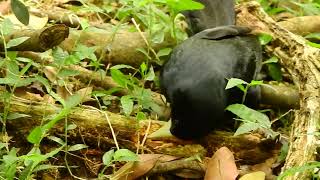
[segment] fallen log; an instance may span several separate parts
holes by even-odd
[[[179,157],[188,157],[198,155],[201,157],[211,156],[219,147],[226,146],[235,153],[235,157],[239,163],[254,164],[261,162],[271,157],[279,151],[275,141],[265,140],[262,136],[258,134],[235,136],[231,133],[225,132],[215,132],[203,140],[195,142],[187,141],[183,141],[174,137],[170,137],[159,139],[147,139],[144,144],[140,142],[146,135],[159,129],[166,122],[149,120],[139,121],[133,118],[127,117],[109,112],[99,110],[92,107],[82,106],[73,109],[67,116],[68,124],[73,123],[78,127],[68,132],[68,136],[69,142],[79,141],[93,147],[98,147],[107,150],[117,144],[121,147],[137,151],[137,148],[146,152],[151,153],[167,154]],[[7,127],[21,134],[27,135],[33,128],[41,123],[44,117],[49,117],[61,111],[61,107],[57,105],[47,103],[37,100],[37,102],[15,97],[12,97],[9,108],[9,112],[15,112],[29,115],[31,118],[21,118],[14,121],[7,121]],[[65,122],[59,122],[50,132],[57,136],[64,136],[64,132]],[[4,108],[4,102],[1,98],[0,103],[0,109]],[[114,131],[116,141],[113,139],[112,130]],[[266,147],[272,147],[271,149]]]
[[[318,139],[315,132],[319,132],[320,123],[319,119],[320,115],[320,93],[319,89],[320,83],[320,64],[319,60],[320,50],[316,48],[308,46],[303,38],[290,32],[278,24],[266,14],[257,2],[252,1],[252,2],[245,3],[238,7],[238,24],[250,26],[254,25],[259,30],[270,33],[273,37],[272,41],[266,48],[267,52],[272,55],[276,55],[281,61],[282,66],[290,73],[295,85],[299,88],[300,98],[300,109],[295,112],[295,118],[292,127],[290,138],[290,144],[286,162],[282,170],[284,171],[293,167],[298,167],[315,160],[316,151]],[[298,172],[293,176],[286,179],[308,179],[310,174],[307,172]],[[251,21],[244,21],[249,19]]]
[[[43,52],[56,46],[59,44],[68,37],[69,33],[69,29],[67,26],[63,25],[54,25],[52,26],[38,30],[27,29],[21,30],[17,30],[13,32],[6,36],[5,37],[5,41],[8,42],[10,40],[22,37],[29,37],[29,39],[28,39],[21,44],[18,45],[10,48],[7,50],[16,51],[26,51]],[[1,40],[0,43],[0,48],[3,52],[4,49],[3,40]]]
[[[139,67],[141,63],[145,61],[145,55],[137,50],[139,48],[145,49],[150,48],[145,42],[142,36],[146,39],[150,39],[147,33],[131,32],[126,31],[121,29],[117,31],[111,29],[110,31],[105,30],[101,29],[98,32],[96,28],[95,30],[87,31],[71,31],[70,36],[63,42],[59,46],[68,51],[72,51],[76,44],[76,43],[80,43],[90,47],[94,46],[98,47],[96,53],[98,57],[100,57],[102,62],[106,64],[110,63],[113,64],[125,64],[134,66]],[[170,40],[166,40],[159,44],[150,44],[151,48],[156,50],[166,47],[174,46],[175,42]]]

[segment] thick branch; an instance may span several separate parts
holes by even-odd
[[[232,133],[217,132],[209,136],[200,143],[179,140],[173,137],[160,139],[147,139],[143,147],[139,147],[150,122],[150,134],[158,129],[165,123],[160,121],[138,121],[133,118],[126,117],[109,112],[103,112],[91,107],[83,107],[79,108],[74,108],[71,113],[67,116],[69,124],[73,123],[78,127],[68,132],[68,137],[72,143],[73,140],[83,141],[87,144],[96,147],[107,149],[115,145],[111,133],[108,121],[109,120],[115,132],[118,142],[121,146],[135,151],[137,147],[147,152],[173,155],[180,157],[189,157],[198,154],[201,156],[211,155],[217,149],[223,146],[226,146],[235,152],[235,157],[245,163],[257,163],[262,162],[266,159],[272,157],[275,152],[277,152],[277,147],[273,150],[266,148],[266,144],[271,141],[264,141],[260,135],[253,135],[233,136]],[[31,119],[21,118],[20,120],[8,121],[7,126],[14,130],[26,135],[36,126],[40,124],[43,117],[49,116],[61,111],[61,108],[53,104],[36,102],[13,97],[10,103],[9,111],[30,115]],[[54,127],[51,132],[58,136],[64,136],[64,122],[60,122]],[[3,108],[3,102],[0,102],[0,108]],[[271,142],[273,148],[276,142]],[[202,146],[205,145],[206,149]]]
[[[319,57],[320,53],[319,49],[308,46],[303,38],[288,31],[279,25],[268,16],[256,2],[249,2],[240,7],[238,16],[242,19],[246,19],[246,16],[254,16],[257,21],[250,24],[260,24],[261,26],[273,36],[273,41],[267,48],[268,52],[279,57],[284,68],[291,74],[295,84],[299,87],[300,97],[300,110],[295,112],[295,119],[292,126],[290,141],[291,143],[285,165],[283,171],[294,166],[300,166],[305,164],[308,162],[315,160],[315,154],[316,150],[317,138],[315,133],[319,132],[320,102],[320,75],[319,71],[320,67]],[[308,175],[305,171],[300,173],[297,173],[289,179],[308,179]]]
[[[23,30],[15,31],[9,35],[5,37],[7,43],[10,40],[21,37],[29,37],[29,39],[17,46],[10,48],[9,49],[9,50],[20,51],[27,51],[42,52],[52,48],[60,43],[67,38],[69,34],[69,30],[67,26],[63,25],[55,25],[39,30]],[[3,45],[1,40],[0,48],[3,49]]]

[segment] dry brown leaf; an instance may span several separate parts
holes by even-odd
[[[0,2],[0,11],[1,15],[4,15],[9,13],[10,11],[10,1],[4,1]]]
[[[111,179],[114,180],[133,180],[138,178],[144,175],[150,171],[155,165],[158,162],[164,162],[171,161],[177,159],[177,157],[167,155],[157,154],[142,154],[138,156],[140,160],[139,162],[129,162],[119,169],[116,173],[112,175]]]
[[[265,180],[265,173],[261,171],[257,171],[259,172],[255,172],[248,174],[247,174],[241,177],[239,180]]]
[[[57,72],[56,68],[55,68],[51,66],[45,66],[43,69],[43,71],[48,80],[52,82],[55,82],[57,78]]]
[[[57,89],[57,94],[62,98],[65,100],[66,100],[72,95],[71,92],[67,90],[65,86],[58,86]]]
[[[206,172],[204,180],[235,180],[239,173],[236,166],[233,154],[232,153],[228,148],[224,147],[223,147],[218,150],[215,153],[208,163]]]
[[[85,87],[87,88],[83,88],[77,91],[77,94],[79,94],[81,98],[81,102],[86,102],[92,100],[91,95],[93,88],[94,87]]]

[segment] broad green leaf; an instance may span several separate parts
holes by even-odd
[[[270,75],[272,79],[276,81],[282,81],[283,79],[282,75],[281,66],[277,63],[269,63],[268,65],[267,63],[268,71],[269,77]]]
[[[320,33],[311,33],[307,35],[306,34],[305,38],[310,39],[315,39],[320,40]]]
[[[126,87],[129,82],[129,81],[126,75],[123,74],[120,70],[116,69],[110,69],[112,79],[121,87],[126,88]]]
[[[204,8],[204,4],[203,6],[201,3],[191,0],[166,0],[168,6],[171,8],[177,13],[188,10],[199,10]]]
[[[226,109],[239,117],[244,120],[247,121],[255,123],[257,123],[262,127],[266,128],[270,128],[271,127],[271,123],[269,120],[268,116],[260,112],[250,108],[242,104],[231,104],[233,105],[229,105]]]
[[[261,80],[252,80],[249,85],[252,86],[256,86],[264,84],[263,83],[263,81]]]
[[[143,62],[140,66],[140,70],[142,75],[145,75],[145,71],[147,70],[147,65]]]
[[[265,45],[272,41],[273,37],[271,35],[264,33],[260,33],[258,37],[261,45]]]
[[[308,41],[307,40],[307,44],[312,47],[319,48],[320,48],[320,44]]]
[[[70,109],[76,106],[81,103],[81,97],[77,92],[75,95],[74,93],[71,97],[70,95],[65,102],[65,107],[63,108],[67,108]]]
[[[134,104],[131,96],[127,95],[128,96],[122,96],[121,99],[120,98],[122,108],[125,114],[125,115],[129,116],[131,113],[133,109],[133,104]]]
[[[113,159],[114,157],[114,161],[127,161],[125,162],[134,161],[139,161],[139,157],[134,153],[131,151],[127,149],[121,149],[117,150],[114,154]]]
[[[71,76],[75,76],[80,74],[80,72],[76,70],[64,69],[63,69],[59,71],[57,75],[57,77],[61,78],[65,78]]]
[[[55,136],[48,136],[45,138],[47,138],[61,145],[64,145],[65,143],[62,139]]]
[[[11,19],[5,18],[1,24],[1,29],[4,35],[8,35],[8,34],[12,33],[14,25],[13,24],[10,20]]]
[[[83,149],[88,148],[88,146],[84,144],[78,144],[68,147],[68,152],[77,151]]]
[[[158,57],[166,56],[170,54],[172,50],[172,48],[162,48],[164,49],[160,49],[157,54]]]
[[[232,78],[230,79],[229,79],[225,89],[230,89],[239,85],[244,84],[249,84],[241,79],[236,78]]]
[[[153,81],[155,77],[155,75],[154,71],[153,66],[150,66],[149,70],[145,78],[146,81]]]
[[[147,57],[148,59],[152,59],[151,58],[148,53],[144,48],[136,48],[136,50],[144,54],[146,58]]]
[[[11,8],[13,12],[17,18],[20,22],[27,26],[29,24],[29,20],[30,16],[28,9],[20,0],[11,0]]]
[[[107,152],[105,153],[104,154],[102,158],[103,163],[105,166],[109,166],[112,161],[114,154],[114,150],[112,149]]]
[[[52,54],[54,61],[56,64],[61,66],[65,64],[65,61],[68,56],[69,58],[69,54],[68,52],[63,50],[62,48],[58,47],[57,47],[53,49]]]
[[[33,144],[39,144],[42,138],[43,134],[42,128],[39,126],[38,126],[34,128],[28,136],[27,138],[28,142],[32,143]]]
[[[138,112],[136,115],[136,118],[139,122],[141,120],[145,120],[146,119],[146,115],[142,112]]]
[[[234,135],[235,136],[237,136],[243,134],[248,133],[252,131],[256,130],[261,127],[256,123],[245,122],[243,123],[242,123],[238,129],[236,131]]]
[[[7,48],[9,48],[17,46],[21,44],[30,38],[31,37],[18,37],[20,38],[11,39],[7,44]]]

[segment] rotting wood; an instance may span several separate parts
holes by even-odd
[[[68,116],[68,124],[73,123],[78,127],[68,132],[68,138],[70,141],[79,140],[93,147],[99,147],[106,150],[114,146],[114,143],[108,123],[107,118],[108,117],[116,134],[118,143],[122,147],[135,151],[139,143],[144,136],[149,123],[151,123],[150,133],[154,132],[164,125],[164,122],[151,120],[137,121],[133,118],[131,118],[105,111],[104,112],[88,106],[74,108]],[[274,153],[277,153],[276,142],[266,143],[269,140],[264,140],[262,136],[255,134],[249,135],[235,136],[231,133],[223,132],[216,132],[201,141],[183,141],[174,137],[157,139],[147,139],[142,149],[146,152],[172,155],[179,157],[189,157],[197,154],[203,157],[207,155],[211,156],[214,151],[223,146],[227,147],[235,153],[235,157],[239,162],[252,164],[262,162],[268,158],[273,157]],[[10,112],[14,112],[26,114],[32,116],[29,118],[23,118],[7,122],[7,126],[16,131],[20,131],[23,134],[27,135],[35,126],[40,124],[43,117],[49,116],[61,111],[61,107],[41,101],[35,102],[19,98],[13,97],[10,102]],[[64,122],[60,122],[50,131],[55,135],[60,136],[64,136]],[[3,108],[3,102],[0,102],[0,108]],[[269,144],[271,148],[266,147],[265,144]]]
[[[316,134],[319,131],[320,123],[319,119],[320,115],[320,93],[319,89],[320,81],[320,64],[319,59],[320,51],[319,49],[308,46],[303,38],[288,31],[282,27],[266,14],[257,2],[252,1],[252,2],[245,3],[238,7],[238,19],[243,20],[237,24],[252,26],[254,24],[258,29],[269,33],[273,36],[273,40],[266,48],[266,49],[270,55],[275,55],[280,58],[281,63],[286,70],[290,73],[295,84],[299,88],[300,96],[300,110],[295,111],[295,118],[292,127],[290,138],[290,143],[289,150],[283,170],[283,171],[293,167],[298,167],[315,160],[316,149],[318,140]],[[293,176],[287,177],[287,179],[308,179],[310,175],[308,172],[298,172]],[[257,21],[251,21],[249,25],[243,19],[254,19]]]
[[[125,64],[134,66],[139,67],[141,63],[145,61],[145,55],[137,50],[139,48],[148,48],[140,33],[138,32],[130,32],[120,29],[116,31],[111,29],[110,31],[105,30],[101,29],[99,31],[97,29],[90,31],[71,31],[70,36],[65,41],[60,44],[60,47],[70,52],[74,48],[76,43],[80,43],[90,47],[94,46],[98,47],[96,54],[101,57],[102,63],[109,64],[107,63],[116,64]],[[150,44],[151,48],[158,50],[162,48],[167,47],[174,46],[175,42],[168,39],[159,44]],[[150,39],[146,32],[141,34],[147,39]]]
[[[42,52],[52,48],[58,45],[59,44],[68,37],[69,33],[69,29],[67,26],[63,25],[54,25],[49,27],[38,30],[27,29],[21,30],[17,30],[6,36],[5,37],[6,42],[8,42],[13,39],[23,37],[29,37],[29,39],[17,46],[12,47],[7,50],[18,51],[27,51]],[[2,39],[0,42],[0,49],[4,48]]]

